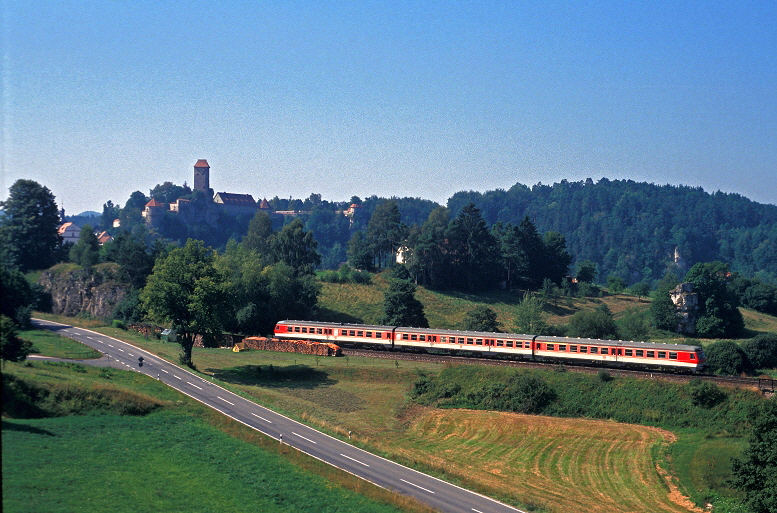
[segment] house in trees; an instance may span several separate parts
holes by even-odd
[[[74,244],[78,242],[80,235],[80,228],[72,222],[67,222],[59,226],[58,231],[59,236],[62,238],[63,243],[67,243]]]

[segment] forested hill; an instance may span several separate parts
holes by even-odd
[[[673,264],[676,248],[681,259],[676,273],[680,275],[695,263],[719,260],[729,263],[732,270],[750,277],[757,276],[766,282],[777,283],[777,206],[756,203],[737,194],[716,193],[710,194],[699,188],[641,183],[628,180],[609,180],[604,178],[595,184],[590,178],[584,182],[569,182],[565,180],[551,186],[539,184],[532,187],[518,184],[507,190],[457,192],[447,202],[453,216],[471,201],[478,207],[489,224],[498,222],[518,224],[527,215],[533,220],[540,232],[557,231],[566,236],[567,248],[577,261],[590,260],[598,264],[600,282],[611,274],[620,276],[631,283],[645,279],[660,279]]]

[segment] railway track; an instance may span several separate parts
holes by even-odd
[[[518,368],[551,369],[561,369],[567,371],[596,374],[603,370],[615,377],[632,377],[642,379],[653,379],[681,383],[686,383],[695,378],[706,380],[719,385],[754,389],[766,393],[775,393],[775,379],[709,375],[710,374],[680,374],[657,371],[651,371],[589,366],[574,364],[564,364],[519,360],[507,360],[426,353],[416,353],[348,348],[342,348],[342,356],[355,356],[390,359],[398,361],[410,361],[427,362],[441,364],[475,364],[497,366],[505,366]]]

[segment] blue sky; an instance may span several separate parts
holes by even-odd
[[[133,190],[147,191],[162,181],[191,184],[194,162],[205,157],[211,165],[211,186],[217,191],[303,198],[315,192],[330,200],[348,200],[352,195],[415,196],[442,202],[458,190],[481,190],[599,177],[687,185],[738,193],[759,202],[777,204],[777,1],[661,2],[588,1],[584,2],[386,2],[90,1],[2,0],[2,161],[1,200],[16,179],[31,178],[49,187],[70,214],[100,209],[107,200],[123,205]]]

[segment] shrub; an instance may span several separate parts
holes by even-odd
[[[505,393],[507,401],[507,409],[519,413],[539,413],[547,406],[556,399],[556,392],[544,381],[538,377],[517,373],[509,379]]]
[[[112,322],[112,327],[126,331],[127,329],[125,322],[123,320],[115,319]]]
[[[599,380],[603,382],[609,382],[613,380],[613,378],[611,374],[607,371],[602,369],[603,370],[599,370],[598,375]]]
[[[745,341],[742,345],[742,349],[752,365],[756,369],[764,369],[777,367],[777,334],[770,333],[761,334],[752,339]]]
[[[709,409],[724,401],[727,396],[713,383],[696,378],[690,381],[688,385],[692,404],[698,406]]]
[[[705,350],[708,365],[711,371],[719,374],[730,375],[737,375],[750,370],[751,366],[745,353],[739,345],[734,342],[725,340],[710,344]]]

